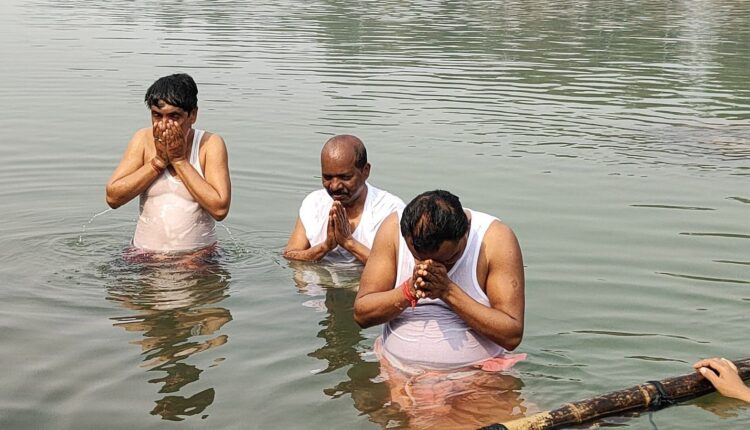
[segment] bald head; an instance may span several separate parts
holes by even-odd
[[[367,192],[366,180],[368,179],[370,171],[370,165],[367,161],[367,155],[364,145],[360,139],[351,135],[337,135],[328,140],[321,151],[321,162],[322,184],[332,198],[340,202],[349,209],[361,209],[364,205]]]
[[[367,165],[367,154],[365,146],[361,140],[354,135],[337,135],[329,139],[324,145],[321,152],[321,159],[333,159],[343,161],[349,161],[354,163],[354,167],[361,170]]]

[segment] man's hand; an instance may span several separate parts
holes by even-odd
[[[714,358],[701,360],[693,365],[698,372],[712,383],[719,393],[727,397],[735,398],[746,402],[750,402],[750,390],[739,376],[737,367],[729,360],[725,358]]]
[[[448,277],[446,267],[442,264],[432,260],[425,260],[416,263],[413,276],[417,290],[416,295],[417,298],[422,298],[441,299],[454,284],[452,280]]]
[[[182,130],[176,122],[172,121],[168,121],[164,127],[163,136],[163,140],[165,144],[169,162],[172,163],[185,160],[187,158],[186,154],[187,150],[186,138]]]
[[[346,210],[340,202],[334,200],[330,212],[330,218],[332,218],[334,223],[334,234],[336,243],[342,246],[343,248],[348,249],[352,239],[352,229],[348,219]]]
[[[335,221],[333,216],[329,214],[328,222],[327,227],[327,235],[324,243],[325,245],[325,249],[329,252],[336,248],[337,244],[335,233]]]
[[[159,125],[162,123],[157,123],[152,126],[153,132],[154,144],[155,146],[157,163],[159,163],[160,167],[166,168],[169,164],[169,158],[166,145],[164,134],[164,129]]]

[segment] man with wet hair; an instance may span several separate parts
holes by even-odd
[[[469,227],[468,219],[462,208],[458,198],[446,191],[437,190],[432,193],[425,193],[413,201],[408,211],[404,210],[400,223],[401,233],[410,240],[414,249],[420,253],[437,251],[442,243],[446,241],[456,242],[464,237]]]
[[[401,199],[368,183],[371,166],[368,162],[366,148],[360,139],[352,135],[338,135],[329,139],[324,145],[321,152],[321,169],[323,189],[312,192],[302,202],[297,220],[284,251],[284,257],[294,260],[340,262],[366,262],[377,230],[385,217],[404,206]]]
[[[516,348],[521,342],[524,329],[524,272],[521,250],[512,230],[496,218],[480,212],[463,208],[457,196],[446,191],[436,190],[421,194],[412,200],[401,213],[392,214],[383,223],[375,239],[370,256],[364,269],[354,307],[354,318],[362,328],[384,323],[383,334],[374,348],[389,365],[408,372],[417,369],[456,369],[469,366],[495,369],[510,366],[514,360],[504,353]]]
[[[228,156],[224,140],[219,135],[193,128],[198,113],[197,98],[198,89],[193,78],[186,74],[174,74],[157,79],[148,89],[144,100],[150,111],[151,126],[137,131],[131,139],[119,164],[106,185],[106,201],[111,208],[118,208],[140,195],[140,213],[132,243],[135,249],[149,253],[181,253],[212,248],[216,241],[214,220],[222,220],[227,216],[231,199],[231,187],[228,166]]]

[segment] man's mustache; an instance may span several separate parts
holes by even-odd
[[[347,196],[349,195],[349,192],[344,190],[340,191],[333,191],[327,190],[328,194],[332,197],[336,197]]]

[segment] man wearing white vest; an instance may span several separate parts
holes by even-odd
[[[457,197],[446,191],[437,190],[420,194],[401,211],[391,215],[383,222],[362,275],[354,307],[354,318],[363,328],[384,323],[383,336],[376,341],[375,349],[390,365],[404,371],[416,374],[425,370],[445,370],[469,367],[493,370],[509,367],[525,355],[505,355],[520,344],[524,329],[524,271],[520,247],[512,230],[493,216],[463,208]]]
[[[172,74],[158,79],[146,90],[145,101],[150,111],[151,127],[142,128],[135,133],[106,186],[106,200],[110,207],[118,208],[140,195],[140,212],[132,244],[131,256],[159,254],[187,254],[213,251],[217,239],[214,220],[222,220],[227,216],[231,200],[231,186],[226,145],[222,137],[217,134],[193,128],[198,114],[197,98],[198,90],[194,79],[186,74]]]
[[[296,223],[283,254],[285,258],[294,260],[340,262],[366,262],[376,233],[382,222],[388,215],[404,207],[404,203],[401,199],[383,190],[378,189],[367,182],[371,167],[367,160],[367,153],[364,145],[360,139],[351,135],[338,135],[328,139],[321,152],[321,169],[323,189],[312,192],[303,200]]]

